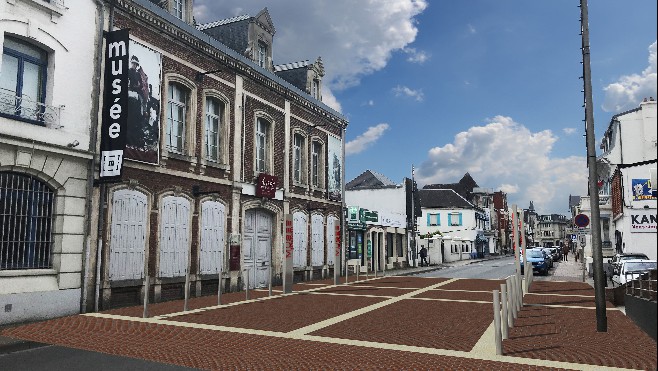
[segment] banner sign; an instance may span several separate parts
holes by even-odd
[[[655,210],[641,210],[633,209],[630,211],[631,229],[631,233],[643,232],[656,233],[657,229],[657,216]]]
[[[286,214],[284,219],[285,227],[284,257],[283,262],[283,293],[291,293],[293,284],[293,257],[294,243],[293,220],[293,216],[290,214]]]
[[[341,229],[340,225],[336,225],[335,228],[335,257],[339,257],[341,253]]]
[[[343,169],[342,146],[342,140],[329,134],[328,139],[328,188],[328,198],[332,201],[341,201],[342,197],[342,175]]]
[[[105,53],[105,81],[104,102],[100,140],[100,165],[99,182],[121,182],[122,166],[127,135],[127,103],[129,40],[129,30],[119,30],[107,33],[107,45]]]

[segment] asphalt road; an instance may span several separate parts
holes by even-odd
[[[514,256],[504,258],[484,261],[477,263],[469,264],[461,266],[455,266],[416,275],[414,276],[425,277],[436,277],[459,278],[486,279],[504,279],[514,273]]]
[[[195,369],[138,359],[64,347],[48,345],[41,346],[37,343],[32,343],[37,347],[5,354],[0,354],[0,370],[24,371],[49,371],[53,370],[84,371],[90,370],[101,371],[128,370],[153,371],[174,371],[195,370]]]

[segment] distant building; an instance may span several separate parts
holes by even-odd
[[[403,183],[397,184],[378,172],[367,170],[347,183],[345,187],[345,198],[348,209],[346,244],[346,257],[352,265],[359,265],[363,271],[381,270],[404,267],[409,264],[408,258],[409,236],[407,225],[407,204],[406,189]],[[370,250],[370,257],[366,254]]]
[[[569,220],[566,216],[557,214],[552,214],[548,215],[539,215],[537,218],[537,223],[534,235],[534,240],[537,245],[542,247],[563,246],[566,237],[567,225]]]

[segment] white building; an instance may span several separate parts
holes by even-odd
[[[422,210],[422,215],[417,220],[419,236],[418,240],[419,248],[423,246],[427,247],[430,260],[430,264],[449,262],[473,258],[478,251],[482,252],[483,246],[488,246],[488,242],[484,234],[487,219],[484,210],[478,208],[451,189],[420,189],[419,192]]]
[[[359,264],[363,271],[372,270],[374,266],[378,270],[391,269],[405,266],[409,264],[407,259],[409,242],[406,225],[406,214],[407,206],[405,185],[395,183],[381,174],[368,170],[346,184],[345,199],[348,206],[346,254],[350,264]],[[367,251],[371,250],[371,256],[368,260]]]
[[[657,158],[657,130],[656,101],[651,98],[645,100],[636,108],[613,116],[601,142],[603,152],[598,161],[599,170],[600,198],[601,207],[609,209],[611,215],[608,233],[601,239],[610,241],[612,251],[646,253],[651,259],[656,259],[656,246],[657,242],[656,221],[657,207],[656,203],[655,178]]]
[[[90,223],[86,217],[94,143],[90,139],[91,123],[96,121],[99,85],[92,83],[100,78],[97,46],[102,39],[104,13],[93,0],[63,1],[14,0],[0,2],[0,44],[2,48],[0,67],[0,229],[0,305],[3,309],[0,324],[42,319],[80,312],[84,275],[86,237]]]

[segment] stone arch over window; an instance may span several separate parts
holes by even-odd
[[[164,87],[165,91],[163,96],[165,103],[161,122],[162,127],[161,144],[163,157],[180,155],[191,157],[195,160],[196,146],[197,87],[192,81],[179,74],[167,73],[164,80]]]
[[[213,163],[228,166],[229,160],[229,147],[230,127],[229,123],[230,117],[230,100],[224,95],[218,91],[213,89],[204,89],[203,92],[201,130],[202,135],[201,158],[204,163]]]
[[[254,117],[253,158],[253,166],[254,176],[258,176],[259,173],[272,173],[274,166],[274,133],[276,128],[274,119],[264,111],[256,111]]]

